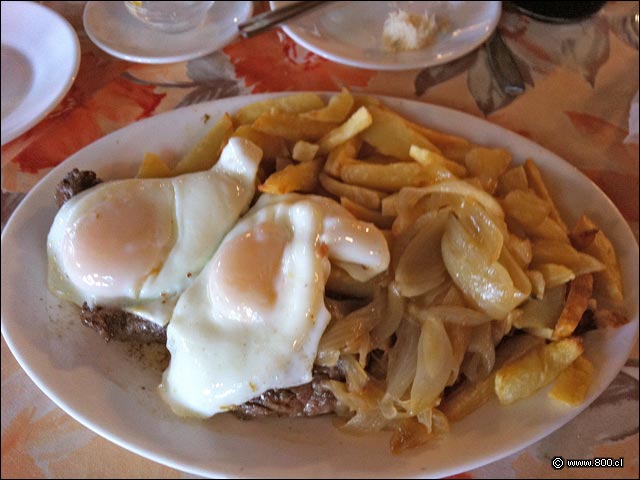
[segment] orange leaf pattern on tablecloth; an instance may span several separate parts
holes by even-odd
[[[55,113],[38,124],[24,135],[2,147],[2,155],[9,153],[12,157],[9,168],[3,165],[4,188],[13,189],[5,177],[18,172],[36,173],[55,167],[71,155],[92,142],[111,132],[138,120],[152,115],[165,94],[154,93],[155,87],[134,84],[119,76],[85,100],[81,95],[74,97],[75,93],[73,89]]]
[[[33,418],[35,414],[35,407],[24,409],[4,430],[1,451],[1,458],[2,478],[7,478],[6,474],[13,476],[19,476],[25,478],[44,478],[44,472],[39,468],[34,459],[30,456],[28,452],[25,452],[19,447],[25,444],[33,428]]]
[[[235,68],[236,77],[244,79],[245,85],[252,88],[253,93],[277,91],[324,90],[337,90],[344,85],[351,87],[365,87],[376,72],[351,67],[331,62],[310,52],[299,46],[280,31],[271,31],[255,37],[233,43],[224,49],[224,53],[228,55]]]
[[[628,134],[627,130],[619,127],[599,117],[585,113],[573,111],[566,111],[565,113],[570,120],[574,128],[587,140],[595,146],[599,146],[606,149],[609,154],[607,159],[607,163],[617,170],[635,172],[637,177],[638,167],[638,143],[627,144],[623,143]]]
[[[639,216],[637,199],[639,194],[638,183],[638,144],[623,144],[623,142],[629,132],[600,118],[586,113],[571,111],[565,112],[575,130],[581,135],[581,141],[591,145],[593,149],[601,150],[603,159],[602,168],[583,168],[584,173],[600,186],[616,205],[627,220],[637,221]]]
[[[639,189],[638,184],[639,178],[637,174],[635,176],[622,174],[605,170],[588,169],[583,172],[605,192],[628,221],[639,221],[638,201]]]
[[[9,477],[32,478],[42,478],[51,477],[50,466],[61,458],[66,457],[70,451],[84,446],[92,436],[91,432],[83,428],[74,420],[59,409],[43,411],[35,406],[30,406],[18,411],[11,419],[3,434],[2,453],[2,478],[7,478],[4,472],[10,472]],[[8,388],[12,389],[16,388],[17,384],[12,384]]]

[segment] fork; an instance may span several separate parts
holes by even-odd
[[[238,29],[241,35],[246,38],[254,36],[272,28],[285,21],[301,14],[326,2],[324,1],[299,1],[274,10],[268,11],[258,15],[238,25]]]

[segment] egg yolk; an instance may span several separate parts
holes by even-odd
[[[278,290],[280,284],[281,262],[285,248],[290,239],[289,232],[272,223],[261,223],[251,230],[223,246],[219,254],[219,258],[210,278],[210,288],[216,297],[222,299],[232,305],[245,305],[243,321],[256,321],[255,315],[272,307],[276,303]]]
[[[152,197],[136,196],[124,193],[119,196],[114,195],[94,206],[89,214],[84,216],[75,222],[65,239],[64,255],[67,273],[74,282],[91,286],[113,296],[122,295],[130,291],[139,289],[147,276],[160,268],[173,235],[173,215],[162,209],[158,209]]]

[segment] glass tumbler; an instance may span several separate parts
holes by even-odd
[[[202,23],[208,10],[215,2],[213,1],[124,1],[125,6],[130,13],[139,20],[150,27],[169,33],[178,33],[187,31],[197,27]]]

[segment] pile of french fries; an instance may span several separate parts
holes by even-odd
[[[459,136],[434,130],[405,119],[372,97],[356,97],[344,88],[327,102],[314,93],[301,93],[253,103],[221,118],[189,153],[172,168],[154,153],[145,155],[138,176],[161,177],[209,169],[230,137],[237,136],[251,140],[263,150],[257,195],[295,192],[330,196],[359,219],[373,223],[385,233],[391,252],[390,270],[368,282],[358,281],[335,266],[327,283],[327,304],[333,318],[320,343],[316,364],[331,366],[340,362],[346,381],[327,381],[348,419],[345,428],[355,430],[393,429],[392,451],[399,451],[424,443],[495,397],[504,405],[523,399],[555,381],[549,397],[569,405],[578,405],[586,399],[594,368],[584,353],[580,332],[590,328],[616,327],[627,321],[622,310],[623,288],[617,257],[609,238],[586,215],[571,229],[565,224],[533,159],[514,165],[509,150],[474,144]]]

